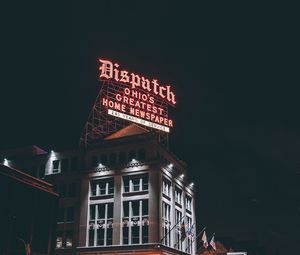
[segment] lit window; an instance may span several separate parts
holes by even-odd
[[[187,243],[186,252],[190,254],[193,254],[193,242],[195,235],[195,231],[192,226],[193,226],[192,224],[192,220],[191,218],[187,216],[186,218],[187,220]]]
[[[60,161],[58,160],[54,160],[52,161],[53,173],[58,173],[59,171],[59,165]]]
[[[177,188],[175,190],[175,202],[176,202],[181,205],[182,203],[182,191]]]
[[[124,192],[132,192],[143,191],[147,191],[149,187],[149,180],[148,175],[141,175],[137,176],[127,176],[123,177]]]
[[[73,243],[73,232],[71,231],[67,231],[66,234],[66,246],[67,248],[72,247]]]
[[[163,179],[163,194],[167,195],[166,196],[170,197],[171,191],[171,183],[165,179]]]
[[[192,210],[192,198],[188,196],[186,196],[186,209],[190,211]]]
[[[148,225],[149,225],[148,220],[148,200],[136,200],[132,201],[123,201],[123,225],[122,229],[123,239],[123,244],[137,244],[148,243],[149,232]]]
[[[112,245],[113,227],[113,203],[102,203],[104,204],[90,205],[90,206],[89,231],[89,246],[105,246]]]
[[[62,241],[63,237],[62,233],[63,234],[60,230],[58,233],[57,231],[56,238],[56,247],[57,249],[62,248],[63,242]]]
[[[164,202],[163,203],[162,210],[163,210],[162,214],[163,218],[163,227],[164,239],[163,241],[166,246],[170,246],[171,244],[171,235],[170,231],[171,227],[171,219],[170,214],[171,206],[168,204]]]
[[[98,196],[109,195],[114,194],[114,181],[111,177],[111,179],[106,179],[94,181],[91,182],[91,186],[90,195],[93,196]]]
[[[182,218],[182,213],[180,211],[176,210],[175,211],[175,222],[179,224],[177,224],[178,231],[175,232],[175,242],[176,246],[175,248],[180,250],[182,249],[182,245],[180,229]]]

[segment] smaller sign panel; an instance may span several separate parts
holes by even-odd
[[[109,109],[108,110],[108,114],[112,116],[113,116],[129,121],[139,124],[156,129],[166,132],[170,133],[170,129],[167,127],[145,120],[129,115],[119,112]]]

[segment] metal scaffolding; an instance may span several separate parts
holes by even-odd
[[[125,88],[130,88],[128,85],[109,80],[104,80],[100,79],[101,87],[91,111],[89,114],[88,118],[80,137],[80,147],[87,148],[91,144],[96,141],[98,141],[111,134],[125,127],[131,123],[127,121],[113,116],[108,114],[108,108],[101,104],[103,97],[109,100],[116,101],[116,93],[124,96],[124,92]],[[140,126],[156,134],[157,138],[164,146],[168,147],[168,133],[144,126]],[[168,118],[168,103],[164,100],[158,98],[153,95],[155,98],[155,106],[162,108],[163,112],[162,116]]]

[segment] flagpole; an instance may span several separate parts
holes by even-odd
[[[205,226],[197,235],[194,239],[194,240],[192,240],[191,244],[186,247],[186,252],[188,248],[192,245],[194,241],[197,240],[197,239],[202,232],[207,228]]]
[[[182,216],[180,220],[165,234],[161,240],[160,243],[162,243],[162,242],[165,238],[178,224],[179,222],[180,224],[181,220],[186,216]]]
[[[207,240],[211,239],[215,234],[214,232],[214,234],[207,238]],[[197,248],[197,251],[196,252],[200,250],[201,247]],[[208,242],[208,247],[210,245]],[[200,234],[196,235],[199,236],[199,235]]]

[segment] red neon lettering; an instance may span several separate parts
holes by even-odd
[[[139,75],[137,75],[133,73],[131,73],[131,79],[130,83],[131,83],[133,89],[136,87],[140,87],[140,79]]]
[[[105,60],[99,59],[99,60],[102,64],[99,68],[100,72],[101,70],[100,78],[103,77],[107,79],[112,78],[113,78],[113,66],[112,62]]]

